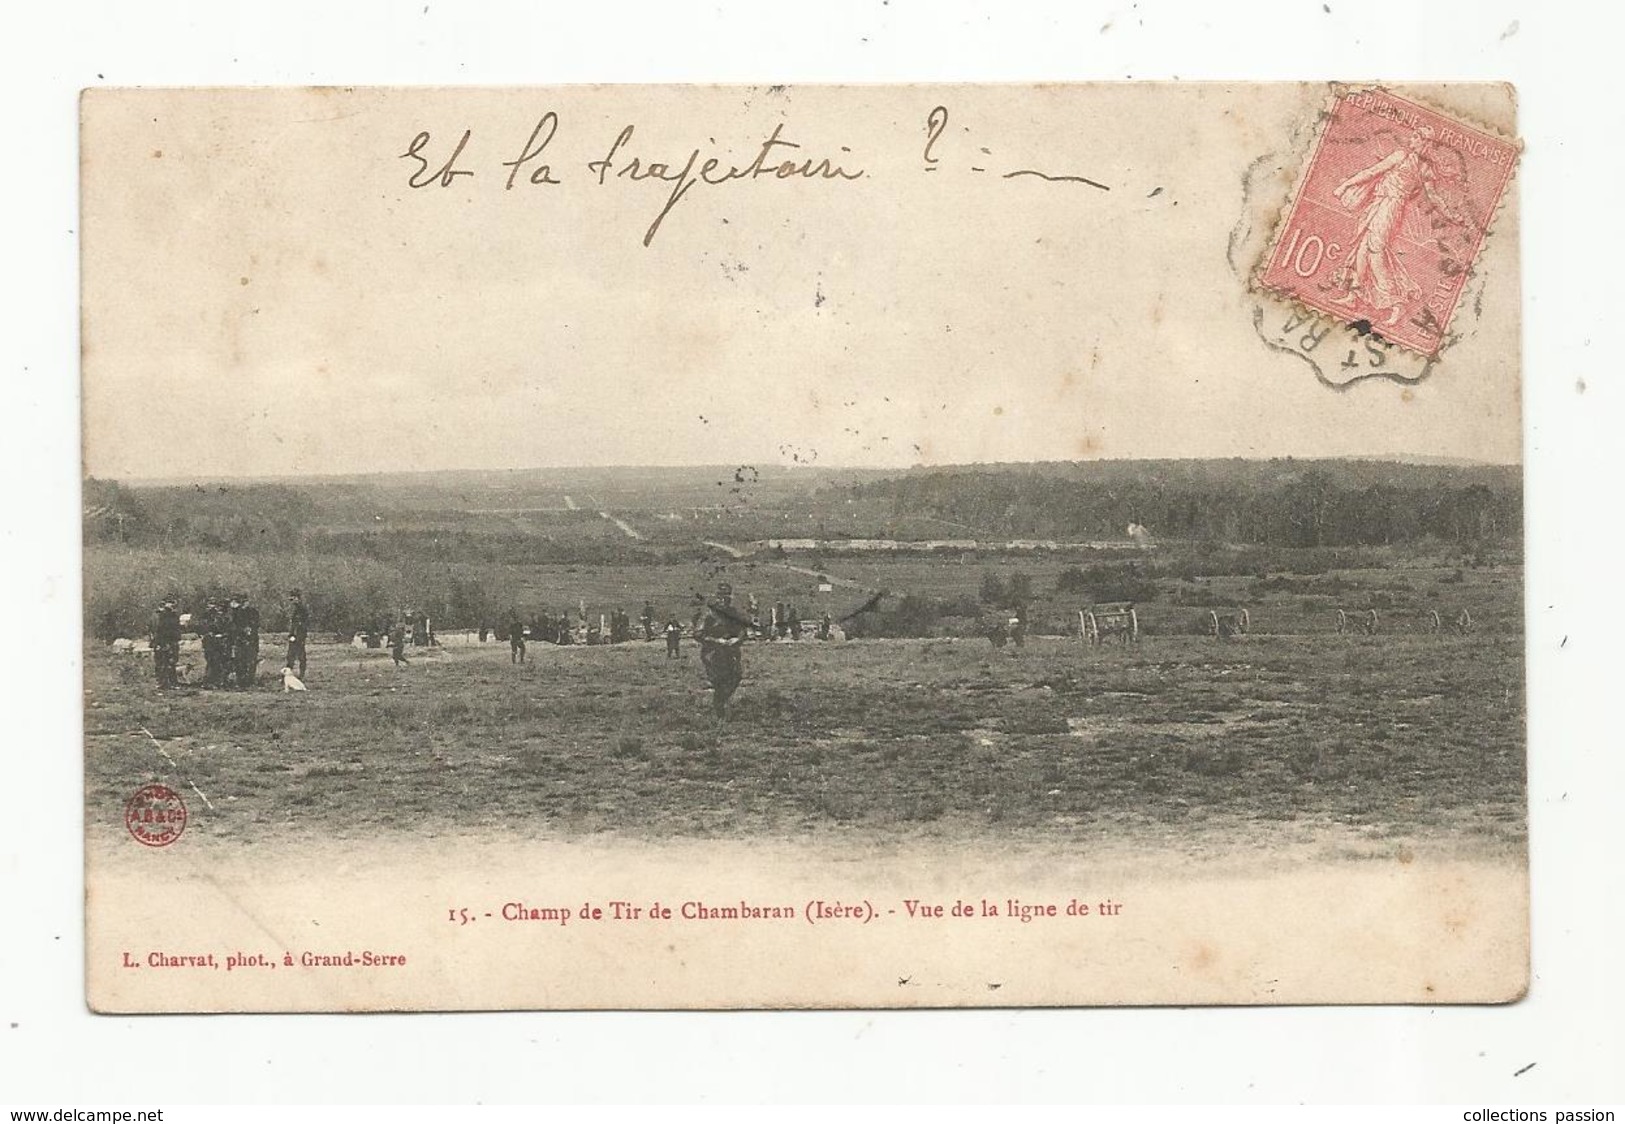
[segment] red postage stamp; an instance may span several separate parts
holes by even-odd
[[[1428,356],[1436,355],[1447,339],[1448,327],[1518,157],[1517,144],[1380,89],[1340,89],[1315,141],[1309,164],[1258,277],[1262,288]]]
[[[177,792],[163,784],[149,784],[136,791],[126,804],[125,815],[126,828],[137,842],[149,847],[163,847],[174,843],[183,832],[187,822],[187,811],[185,803]]]

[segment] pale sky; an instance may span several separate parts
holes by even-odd
[[[1516,186],[1478,263],[1466,335],[1416,388],[1374,381],[1340,394],[1319,386],[1304,363],[1263,345],[1246,281],[1304,156],[1324,87],[1115,85],[1102,87],[592,88],[521,90],[94,92],[84,104],[84,387],[87,473],[98,476],[190,477],[615,464],[813,463],[875,466],[1105,457],[1438,456],[1515,463],[1521,455]],[[825,159],[864,175],[855,181],[765,177],[692,186],[642,245],[673,184],[616,177],[634,157],[644,162],[748,167],[776,126],[800,149],[775,148],[773,158]],[[1434,90],[1431,100],[1514,132],[1505,90]],[[407,187],[417,162],[400,157],[421,129],[436,169],[470,128],[453,186]],[[544,154],[505,189],[508,167],[547,110],[559,125]],[[591,169],[627,124],[635,127],[600,185]],[[1028,169],[1087,177],[1110,188],[1004,175]],[[949,114],[926,159],[928,113],[939,103]],[[544,161],[559,185],[532,186],[526,176]]]

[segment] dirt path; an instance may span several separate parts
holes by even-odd
[[[776,564],[792,572],[821,579],[837,587],[855,589],[869,594],[877,590],[851,579],[839,577],[825,571],[799,566],[785,562]]]
[[[826,570],[821,570],[800,566],[787,562],[774,561],[769,564],[794,573],[826,581],[837,587],[854,589],[867,593],[875,592],[875,589],[854,580],[833,575]],[[709,540],[702,540],[702,544],[722,551],[732,557],[738,559],[746,556],[743,550],[723,543]]]
[[[605,511],[598,511],[599,515],[612,523],[631,539],[636,540],[642,540],[642,534],[633,528],[623,520]]]

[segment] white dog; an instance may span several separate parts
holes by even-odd
[[[291,667],[284,667],[281,672],[283,679],[283,688],[284,692],[296,691],[303,692],[307,690],[304,684],[295,674]]]

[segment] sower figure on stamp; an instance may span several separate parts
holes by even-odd
[[[1387,313],[1385,325],[1396,324],[1406,307],[1421,297],[1421,288],[1403,266],[1399,244],[1407,211],[1418,200],[1430,205],[1452,223],[1467,225],[1467,220],[1436,191],[1436,170],[1433,160],[1433,129],[1423,125],[1390,155],[1345,179],[1333,190],[1340,203],[1351,211],[1361,211],[1348,263],[1335,280],[1347,291],[1332,303],[1350,305],[1358,300],[1375,310]]]
[[[289,622],[288,649],[284,667],[297,669],[298,678],[302,679],[306,676],[309,612],[302,599],[302,591],[294,588],[289,594],[288,618]]]
[[[169,689],[178,685],[177,668],[181,635],[180,618],[174,598],[164,598],[155,614],[152,636],[152,646],[157,686],[161,689]]]
[[[233,611],[231,621],[233,658],[237,687],[254,687],[259,659],[259,645],[260,613],[247,594],[241,594],[234,601],[236,607]]]
[[[742,644],[750,625],[750,619],[733,607],[731,584],[724,582],[718,584],[715,599],[709,603],[699,631],[699,640],[702,664],[713,692],[712,707],[718,721],[724,718],[726,705],[742,680]]]

